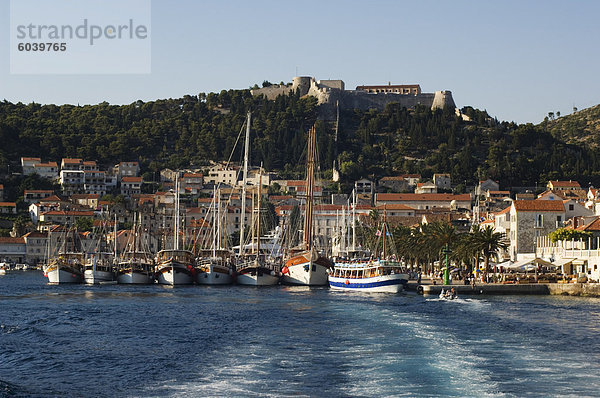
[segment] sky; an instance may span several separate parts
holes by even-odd
[[[151,52],[149,73],[77,74],[10,74],[10,0],[0,0],[0,98],[13,102],[53,104],[93,104],[105,101],[114,104],[126,104],[139,100],[146,101],[249,87],[264,81],[289,82],[294,75],[311,76],[317,79],[342,79],[348,89],[363,84],[420,84],[423,92],[450,90],[458,107],[469,106],[485,110],[499,120],[538,123],[550,112],[571,113],[574,106],[580,110],[600,103],[600,22],[600,1],[535,1],[531,0],[480,1],[474,0],[432,1],[376,0],[364,1],[342,0],[301,1],[151,0]],[[72,0],[82,3],[96,0]]]

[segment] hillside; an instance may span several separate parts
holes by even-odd
[[[118,106],[105,103],[87,106],[0,103],[0,173],[9,169],[18,170],[20,156],[42,157],[46,161],[59,161],[63,157],[76,157],[97,161],[106,168],[120,161],[139,161],[146,179],[164,167],[205,166],[212,160],[228,160],[248,111],[252,109],[251,163],[276,171],[284,178],[302,178],[302,161],[307,131],[316,121],[321,172],[326,176],[330,175],[333,162],[337,159],[342,175],[343,189],[347,189],[354,180],[363,176],[374,178],[403,173],[419,173],[425,178],[431,178],[434,173],[451,173],[453,182],[465,186],[488,177],[500,181],[502,187],[543,185],[548,179],[575,179],[585,186],[589,183],[600,186],[600,150],[568,135],[553,134],[548,129],[573,118],[569,117],[539,125],[499,122],[482,111],[467,106],[461,111],[471,119],[466,122],[451,109],[431,111],[428,107],[405,108],[396,103],[389,104],[384,110],[343,110],[340,115],[339,137],[336,144],[332,124],[318,120],[319,110],[316,99],[297,95],[281,96],[272,101],[262,97],[253,97],[248,90],[224,90],[219,93],[204,94]],[[589,115],[590,125],[594,128],[592,112],[586,109],[573,116]],[[239,144],[232,160],[240,160],[241,152]]]
[[[581,110],[569,115],[564,116],[552,121],[544,121],[543,123],[553,136],[568,143],[596,148],[600,148],[600,105]]]

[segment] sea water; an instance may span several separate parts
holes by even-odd
[[[510,396],[598,396],[600,385],[600,299],[544,296],[467,296],[451,301],[413,294],[370,294],[334,291],[327,288],[284,287],[206,286],[181,287],[110,285],[47,285],[41,272],[18,272],[0,276],[0,396],[184,397],[231,396],[324,396],[328,397],[451,396],[461,397]]]

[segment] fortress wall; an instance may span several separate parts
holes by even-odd
[[[429,107],[433,106],[434,98],[434,93],[424,93],[417,95],[406,95],[390,93],[383,93],[373,94],[357,91],[345,91],[341,97],[340,105],[346,108],[353,108],[366,110],[374,108],[375,109],[383,110],[387,104],[394,103],[398,103],[402,106],[408,108],[413,108],[419,105],[423,105]]]
[[[316,82],[320,87],[324,87],[341,90],[344,91],[345,89],[345,85],[343,81],[341,80],[320,80]]]
[[[264,95],[267,99],[272,100],[276,99],[280,95],[287,95],[292,91],[292,87],[286,86],[272,85],[274,86],[265,87],[257,89],[252,89],[250,93],[254,96]]]

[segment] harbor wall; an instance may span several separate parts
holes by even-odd
[[[548,284],[549,290],[549,294],[556,295],[586,296],[596,297],[600,297],[600,283],[573,283],[565,284],[554,283]]]
[[[600,297],[600,283],[534,283],[530,284],[478,284],[474,287],[470,285],[420,285],[414,288],[418,293],[428,295],[439,295],[442,289],[447,290],[453,287],[459,296],[464,295],[480,294],[487,295],[564,295],[577,296]]]

